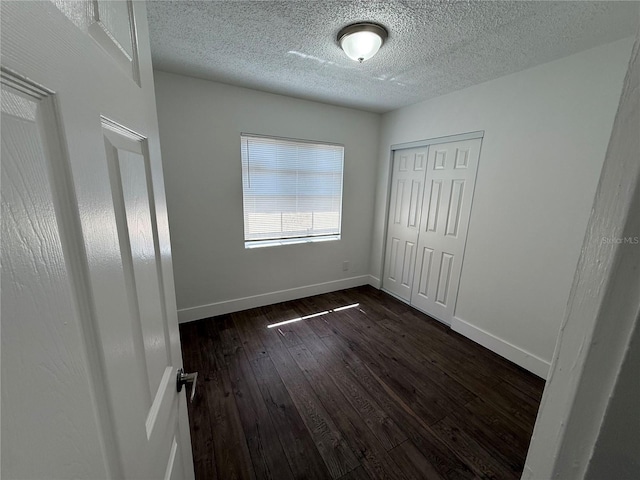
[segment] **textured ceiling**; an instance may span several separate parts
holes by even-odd
[[[640,8],[640,2],[488,1],[268,1],[151,1],[148,6],[154,68],[275,93],[378,112],[383,112],[460,89],[635,34]],[[342,26],[358,21],[372,21],[385,25],[391,34],[376,57],[362,64],[350,60],[340,49],[334,37]]]

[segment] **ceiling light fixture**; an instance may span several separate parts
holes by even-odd
[[[366,22],[361,22],[346,26],[339,31],[337,38],[338,42],[348,57],[361,63],[369,59],[375,55],[388,37],[388,32],[386,28],[378,24]]]

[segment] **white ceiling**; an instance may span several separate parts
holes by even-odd
[[[378,112],[383,112],[460,89],[634,34],[638,26],[640,2],[491,1],[276,1],[153,1],[148,4],[152,56],[154,68],[275,93]],[[383,24],[390,32],[389,38],[376,57],[362,64],[349,60],[337,45],[336,36],[341,27],[357,21],[371,21]]]

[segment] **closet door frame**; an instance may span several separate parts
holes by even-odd
[[[436,317],[432,314],[412,305],[411,299],[408,301],[388,291],[384,286],[384,273],[386,268],[387,250],[388,223],[390,214],[391,204],[391,190],[393,179],[393,164],[396,151],[405,149],[425,147],[428,148],[435,145],[477,139],[481,139],[480,150],[480,156],[482,152],[482,142],[485,132],[484,130],[470,132],[415,141],[396,144],[391,144],[388,168],[388,179],[386,193],[386,211],[384,223],[383,248],[382,252],[380,288],[385,292],[402,301],[410,305],[446,325],[450,326],[448,322]],[[458,283],[453,310],[455,314],[459,288],[459,281]],[[473,211],[473,195],[471,201],[471,211],[469,217],[469,222]],[[468,227],[465,237],[465,246],[464,251],[466,254],[466,242],[468,238]],[[464,252],[461,261],[462,263],[460,273],[464,267]],[[474,181],[474,186],[477,181],[477,169]],[[428,179],[429,178],[425,178],[425,186]]]

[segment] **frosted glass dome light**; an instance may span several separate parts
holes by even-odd
[[[338,34],[338,41],[345,54],[350,58],[361,63],[373,57],[378,51],[388,36],[387,30],[380,25],[372,23],[357,23],[343,28]]]

